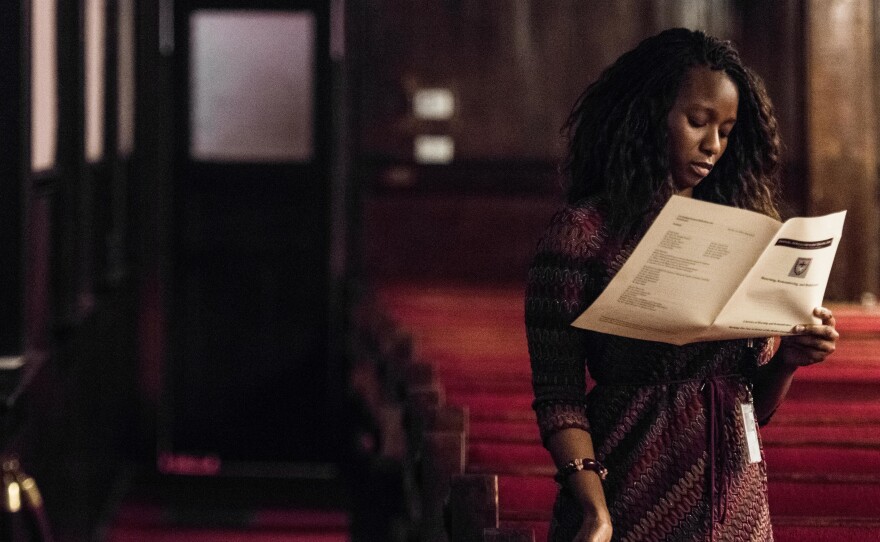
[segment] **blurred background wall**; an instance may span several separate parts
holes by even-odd
[[[782,208],[787,216],[849,208],[847,231],[828,296],[834,299],[852,299],[877,290],[877,258],[875,97],[876,6],[873,2],[680,0],[604,2],[396,2],[391,0],[365,3],[355,9],[354,62],[358,185],[365,187],[364,262],[368,274],[381,278],[435,278],[521,280],[534,240],[521,229],[539,230],[560,197],[557,170],[564,143],[559,131],[577,96],[609,63],[640,40],[672,25],[698,28],[736,43],[744,59],[765,81],[776,109],[785,146]],[[454,112],[442,119],[419,117],[415,106],[420,89],[446,89],[454,102]],[[454,147],[454,160],[444,166],[418,161],[417,144],[422,135],[443,135]]]

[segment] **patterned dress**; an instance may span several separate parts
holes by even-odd
[[[772,351],[771,340],[739,340],[703,342],[680,346],[625,338],[576,329],[569,324],[598,296],[632,251],[641,234],[621,243],[608,235],[603,207],[596,199],[566,207],[555,216],[540,243],[529,277],[526,298],[526,323],[535,397],[534,404],[542,439],[564,428],[581,428],[590,432],[598,460],[610,470],[603,484],[616,541],[772,541],[772,534],[768,508],[765,462],[750,462],[740,404],[751,402],[751,383],[759,365],[767,362]],[[582,525],[581,507],[563,485],[556,500],[550,530],[550,541],[570,541]],[[596,383],[587,394],[588,381]]]

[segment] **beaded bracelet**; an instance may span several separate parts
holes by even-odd
[[[555,476],[556,483],[563,484],[570,475],[581,470],[589,470],[597,473],[602,481],[607,477],[608,471],[606,467],[594,459],[590,458],[585,458],[581,459],[575,459],[563,466]]]

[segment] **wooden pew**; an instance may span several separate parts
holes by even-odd
[[[494,353],[484,345],[474,345],[472,341],[481,336],[493,337],[492,322],[503,328],[522,315],[503,302],[505,317],[497,319],[497,311],[475,306],[473,292],[454,293],[444,299],[442,291],[431,290],[425,311],[420,313],[418,290],[410,290],[405,296],[395,298],[397,309],[413,317],[402,321],[418,338],[414,350],[434,367],[434,378],[442,384],[446,394],[436,403],[470,409],[469,425],[465,430],[465,462],[463,473],[451,475],[447,522],[451,542],[478,540],[545,540],[556,490],[549,455],[540,447],[531,402],[525,353],[507,344],[506,331],[500,335],[501,351]],[[842,342],[833,361],[799,371],[789,398],[763,433],[766,456],[771,468],[770,499],[778,542],[810,539],[810,533],[833,540],[870,540],[865,533],[880,531],[880,520],[875,513],[880,480],[874,472],[880,440],[880,401],[873,377],[880,373],[880,318],[847,318],[846,310],[838,311],[839,329],[849,340]],[[816,477],[800,459],[803,455],[830,454],[839,467]],[[822,508],[827,500],[836,500],[838,505]],[[493,291],[488,302],[496,303],[500,300]]]
[[[450,539],[454,542],[535,542],[534,528],[530,525],[502,525],[500,515],[502,507],[499,476],[488,474],[465,474],[452,477],[449,507],[449,525]]]

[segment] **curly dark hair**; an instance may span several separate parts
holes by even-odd
[[[776,203],[781,146],[772,105],[761,79],[742,64],[738,53],[732,44],[696,31],[674,27],[644,40],[636,48],[624,54],[581,94],[562,130],[568,140],[568,154],[562,168],[567,175],[567,196],[570,203],[592,196],[602,196],[610,206],[609,226],[614,233],[624,235],[641,226],[645,216],[657,210],[675,191],[669,173],[667,118],[686,74],[691,67],[702,66],[724,71],[737,87],[739,95],[737,121],[730,135],[726,151],[711,172],[694,190],[695,198],[752,210],[778,218]]]

